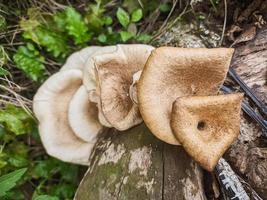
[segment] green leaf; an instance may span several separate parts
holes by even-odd
[[[38,51],[30,44],[26,47],[27,46],[21,46],[16,50],[18,51],[14,54],[13,59],[17,67],[23,71],[28,77],[35,81],[40,81],[44,80],[45,76],[45,66],[43,65],[44,59],[44,57],[40,55]]]
[[[133,34],[129,32],[125,31],[120,31],[120,35],[123,42],[125,42],[132,38],[133,36]]]
[[[130,17],[128,13],[123,9],[119,7],[116,13],[116,15],[120,23],[123,27],[127,28],[127,27],[130,22]]]
[[[106,26],[107,24],[107,26],[112,24],[113,22],[112,18],[110,16],[106,16],[105,18],[104,16],[104,22]]]
[[[64,183],[59,185],[53,186],[53,190],[52,194],[58,196],[63,197],[65,199],[72,199],[73,195],[74,197],[75,191],[77,186],[76,186],[72,184],[64,184]]]
[[[164,4],[160,4],[159,8],[161,12],[165,13],[170,11],[171,9],[171,5],[167,3],[162,3]]]
[[[1,14],[0,17],[0,31],[4,30],[5,29],[7,25],[6,20]]]
[[[58,168],[55,163],[54,160],[55,159],[47,159],[49,160],[44,160],[38,161],[34,168],[33,173],[34,171],[34,176],[37,178],[44,177],[42,178],[46,178],[48,177],[54,173],[58,170]]]
[[[98,37],[98,41],[102,43],[106,43],[107,40],[107,36],[104,34],[100,34]]]
[[[32,118],[21,108],[16,107],[13,105],[7,105],[5,108],[5,109],[0,110],[0,123],[2,123],[5,127],[8,130],[16,134],[17,135],[25,134],[31,132],[33,128],[34,124],[34,122]]]
[[[87,25],[91,32],[96,33],[98,34],[103,32],[103,26],[106,25],[110,25],[112,22],[112,18],[103,16],[105,9],[102,7],[100,5],[101,2],[96,3],[98,4],[90,4],[89,7],[89,12],[86,14],[85,19]]]
[[[136,9],[138,10],[134,10],[131,15],[131,20],[132,22],[136,22],[140,21],[143,16],[143,14],[142,9]]]
[[[5,50],[3,46],[1,44],[0,47],[0,75],[7,75],[6,73],[10,73],[8,71],[2,68],[4,64],[5,65],[9,59],[8,55]],[[2,74],[1,73],[2,71]]]
[[[55,196],[45,195],[40,195],[36,196],[33,200],[59,200],[59,198]]]
[[[67,44],[67,40],[66,36],[62,33],[55,30],[53,30],[53,24],[48,25],[46,24],[42,24],[36,20],[29,19],[29,20],[22,19],[20,22],[20,27],[24,30],[23,35],[24,38],[32,41],[40,46],[45,48],[47,52],[51,53],[54,57],[58,57],[60,56],[64,57],[68,54],[69,48]]]
[[[28,164],[28,160],[25,158],[21,156],[17,155],[14,155],[8,159],[9,164],[15,167],[19,167],[18,168],[27,166]]]
[[[23,169],[16,170],[12,172],[7,174],[0,177],[0,197],[1,197],[7,194],[5,193],[9,191],[14,187],[15,187],[17,182],[20,180],[27,170],[27,168],[21,168]]]
[[[82,18],[81,14],[71,7],[68,7],[66,10],[66,29],[68,30],[68,34],[74,37],[75,44],[81,44],[89,41],[90,40],[92,35],[88,32],[88,28]]]
[[[136,39],[138,42],[145,43],[145,44],[150,42],[150,41],[152,38],[152,36],[145,34],[140,34]]]
[[[0,68],[0,76],[9,75],[11,73],[5,69],[1,67]]]

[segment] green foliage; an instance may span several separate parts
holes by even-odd
[[[132,12],[131,17],[131,21],[134,22],[139,22],[143,16],[143,14],[142,9],[136,9],[136,10]]]
[[[120,31],[120,35],[123,42],[125,42],[132,38],[133,36],[133,34],[129,32],[125,31]]]
[[[59,198],[55,196],[45,195],[38,195],[40,196],[36,196],[33,200],[59,200]]]
[[[25,168],[21,168],[23,169],[16,170],[10,173],[4,175],[0,177],[0,197],[3,197],[9,191],[14,187],[16,186],[16,184],[22,177],[25,173],[27,169]]]
[[[86,26],[85,22],[82,17],[82,15],[73,8],[72,7],[68,7],[63,13],[59,13],[57,16],[56,14],[54,20],[56,21],[59,28],[67,29],[66,30],[66,31],[69,35],[73,37],[75,44],[83,44],[91,39],[92,34],[88,31],[88,27]]]
[[[7,23],[6,22],[6,18],[5,20],[4,16],[0,15],[0,31],[4,30],[6,27]]]
[[[110,45],[127,42],[132,43],[148,43],[151,39],[151,35],[143,33],[139,30],[150,11],[153,12],[158,5],[156,1],[144,0],[140,1],[126,0],[119,7],[115,6],[110,7],[111,2],[107,0],[96,0],[93,2],[88,2],[84,10],[80,11],[82,7],[78,10],[73,6],[69,6],[64,9],[55,9],[51,13],[47,7],[41,8],[29,8],[26,13],[22,10],[13,11],[18,15],[20,20],[17,25],[22,29],[22,33],[18,33],[14,41],[22,44],[20,46],[12,46],[12,51],[6,52],[8,48],[0,47],[0,76],[7,75],[12,76],[13,63],[22,73],[23,85],[27,80],[25,76],[39,84],[45,80],[51,67],[44,65],[51,65],[52,61],[63,63],[70,52],[80,49],[85,46],[96,45]],[[11,105],[7,105],[0,110],[0,176],[24,168],[28,168],[27,172],[16,181],[10,182],[11,186],[9,184],[0,182],[0,192],[6,193],[1,199],[24,200],[25,196],[21,186],[26,187],[33,188],[32,200],[47,200],[72,199],[75,193],[79,180],[78,172],[84,168],[62,162],[47,155],[42,147],[38,133],[36,121],[21,108]],[[0,14],[0,32],[7,30],[10,22],[16,20],[7,20]],[[35,92],[27,88],[27,91],[23,91],[27,98],[31,98]],[[1,187],[8,188],[4,191]],[[8,11],[8,4],[5,10]],[[15,47],[16,51],[12,52]],[[51,68],[55,69],[55,65]]]
[[[34,125],[33,119],[21,108],[16,107],[12,105],[7,105],[5,109],[0,110],[0,124],[3,124],[6,129],[7,130],[14,133],[14,134],[19,135],[25,134],[31,132],[33,128],[33,123]]]
[[[43,65],[44,59],[44,57],[40,55],[39,51],[37,51],[33,45],[29,43],[28,42],[27,46],[21,46],[18,48],[16,53],[14,54],[13,59],[17,67],[23,71],[27,77],[28,77],[35,81],[40,81],[44,80],[45,76],[45,66]]]
[[[69,48],[67,44],[66,36],[57,31],[53,30],[53,24],[48,25],[44,24],[42,24],[36,19],[29,19],[27,20],[23,19],[19,22],[21,27],[24,31],[23,36],[24,38],[32,41],[41,47],[45,48],[46,51],[50,53],[55,57],[59,57],[60,56],[64,57],[68,54]]]
[[[171,5],[168,3],[164,3],[160,5],[159,8],[161,12],[166,13],[170,11],[171,9]]]
[[[130,21],[130,17],[129,15],[123,8],[119,7],[116,13],[117,18],[122,26],[125,28],[127,28],[128,24],[129,26]]]
[[[9,75],[10,74],[8,70],[4,69],[3,67],[7,62],[9,59],[8,55],[5,51],[4,47],[0,45],[0,76],[7,75]]]

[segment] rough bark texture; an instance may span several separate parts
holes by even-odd
[[[202,183],[202,175],[201,170],[197,164],[187,155],[181,147],[173,146],[165,144],[153,136],[144,125],[140,125],[125,132],[109,131],[103,139],[97,144],[91,160],[91,165],[80,185],[75,198],[79,200],[87,200],[91,199],[98,200],[129,199],[134,200],[153,199],[158,200],[163,199],[167,200],[198,199],[205,199]]]
[[[267,156],[266,139],[260,137],[262,133],[261,129],[250,119],[244,115],[241,122],[241,133],[238,140],[226,154],[228,160],[240,175],[242,175],[248,182],[261,196],[263,198],[267,199]],[[246,43],[241,44],[236,49],[232,64],[232,66],[244,81],[255,93],[262,102],[267,103],[267,36],[267,26],[258,32],[254,39]]]

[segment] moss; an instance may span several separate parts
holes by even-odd
[[[154,191],[161,190],[161,185],[156,185],[157,181],[155,180],[157,176],[161,176],[162,166],[162,158],[160,148],[162,143],[153,136],[144,125],[140,125],[123,133],[114,133],[117,135],[113,139],[112,144],[104,145],[100,145],[96,150],[95,156],[92,160],[93,163],[97,163],[90,169],[90,173],[88,173],[81,184],[77,193],[76,198],[80,200],[91,199],[117,199],[119,196],[119,199],[150,199],[154,195]],[[132,172],[129,172],[129,165],[132,159],[133,152],[140,152],[141,157],[146,157],[146,163],[137,164]],[[124,152],[120,158],[120,159],[115,162],[103,162],[99,163],[102,158],[103,154],[107,153],[111,148],[115,148],[111,152],[111,154]],[[129,137],[134,137],[134,140],[129,140]],[[124,149],[119,146],[123,145]],[[163,177],[159,177],[160,181]],[[114,144],[114,147],[110,146]]]

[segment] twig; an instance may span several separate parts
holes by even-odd
[[[224,14],[225,12],[224,17],[224,21],[222,33],[220,43],[219,41],[219,46],[221,46],[223,41],[226,27],[227,19],[227,0],[224,0],[224,6],[225,10]]]
[[[257,97],[246,84],[237,74],[233,68],[230,68],[228,74],[229,72],[229,74],[241,88],[245,93],[245,94],[249,96],[252,100],[262,112],[263,114],[267,116],[267,108]]]
[[[242,185],[237,176],[228,163],[222,158],[221,158],[215,168],[215,173],[223,190],[223,194],[225,195],[225,199],[245,200],[249,200],[250,199],[248,195],[244,189]]]
[[[174,10],[178,1],[179,0],[174,0],[172,7],[167,17],[159,29],[159,32],[162,31],[162,30],[166,25]]]
[[[262,127],[263,134],[266,138],[267,136],[267,124],[263,117],[259,114],[256,113],[247,102],[243,101],[241,106],[243,111],[249,116],[253,119]],[[221,89],[223,92],[227,93],[231,93],[234,91],[229,88],[225,86],[222,86]]]

